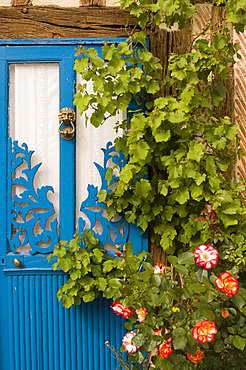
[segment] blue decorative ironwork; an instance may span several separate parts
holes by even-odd
[[[13,231],[10,230],[8,237],[11,251],[16,252],[16,248],[23,247],[29,244],[31,248],[30,253],[33,254],[38,252],[43,253],[50,253],[58,242],[57,225],[57,218],[49,223],[50,217],[55,214],[54,206],[47,198],[48,191],[55,192],[51,186],[43,186],[35,190],[33,182],[36,174],[42,162],[32,167],[31,160],[34,151],[28,150],[28,147],[24,142],[20,147],[15,140],[12,147],[10,138],[10,163],[11,171],[10,176],[12,177],[10,190],[13,192],[15,185],[26,189],[18,195],[14,194],[10,202],[9,216]],[[18,168],[21,173],[17,176]],[[24,169],[19,168],[24,165]]]
[[[107,243],[111,245],[123,245],[127,239],[129,231],[129,226],[123,217],[117,220],[108,221],[106,211],[106,204],[98,201],[98,193],[102,190],[112,191],[110,188],[113,184],[117,182],[118,177],[114,174],[109,184],[106,179],[107,168],[116,166],[120,169],[126,164],[126,160],[122,152],[118,153],[115,149],[111,142],[108,142],[105,150],[104,148],[100,149],[104,152],[104,161],[102,166],[94,162],[95,165],[99,173],[101,180],[101,189],[93,185],[88,185],[88,196],[86,200],[82,202],[80,210],[89,219],[90,225],[89,229],[93,231],[95,235],[103,246]],[[78,222],[79,224],[79,232],[82,232],[85,227],[85,223],[84,219],[80,217]],[[100,230],[98,233],[98,222],[100,225]]]

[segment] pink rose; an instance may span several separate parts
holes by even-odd
[[[163,277],[165,272],[166,274],[166,268],[167,266],[162,264],[160,261],[159,263],[154,266],[153,265],[154,270],[154,274],[161,274]]]
[[[110,306],[114,312],[118,315],[122,315],[121,316],[126,319],[130,318],[135,311],[130,309],[129,306],[127,307],[123,305],[119,302],[115,303],[117,302],[113,301],[113,306]]]
[[[218,251],[215,249],[214,249],[212,245],[205,245],[201,244],[203,245],[198,246],[193,253],[194,253],[195,257],[195,261],[196,265],[204,267],[207,270],[211,269],[212,267],[217,265],[219,259],[218,255]]]
[[[136,312],[138,316],[138,321],[143,323],[145,322],[145,318],[147,314],[146,309],[146,308],[141,307],[140,309],[136,309]]]
[[[162,336],[162,329],[159,329],[154,331],[154,335],[157,335]],[[171,343],[172,341],[172,337],[169,338],[169,339],[164,342]],[[165,328],[165,334],[168,334],[169,332],[167,328]]]
[[[132,345],[131,343],[132,339],[136,334],[136,332],[131,332],[133,331],[129,332],[123,337],[122,344],[128,353],[135,353],[140,347]]]

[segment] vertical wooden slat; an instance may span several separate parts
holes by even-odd
[[[53,278],[53,287],[52,285],[54,304],[54,316],[53,320],[54,324],[54,339],[55,337],[54,344],[54,370],[60,370],[61,367],[60,362],[59,342],[60,334],[60,329],[58,321],[59,317],[59,308],[60,304],[57,301],[56,293],[59,287],[58,281],[58,277],[56,274]],[[54,286],[56,290],[54,292]],[[49,320],[48,323],[49,325]]]
[[[20,276],[18,280],[19,280],[19,290],[18,294],[19,300],[18,304],[19,308],[19,324],[20,338],[19,345],[21,356],[20,366],[21,370],[25,370],[26,368],[26,358],[25,343],[22,339],[22,337],[26,337],[25,328],[25,321],[27,320],[24,309],[24,299],[25,295],[24,284],[24,276]]]
[[[35,294],[35,276],[30,276],[30,310],[31,330],[31,344],[30,348],[31,354],[31,368],[36,368],[37,364],[37,346],[36,329],[35,327],[36,313]]]
[[[30,280],[28,276],[26,276],[24,277],[25,285],[24,283],[25,295],[25,308],[24,313],[25,311],[25,332],[26,338],[25,336],[26,348],[26,365],[27,369],[31,368],[31,353],[30,349],[31,347],[30,328],[31,315],[30,314]]]
[[[13,344],[14,342],[14,352],[15,364],[14,369],[18,370],[21,368],[19,367],[21,360],[21,356],[19,342],[20,344],[20,331],[19,322],[20,324],[19,309],[18,299],[19,293],[19,286],[18,282],[20,281],[18,279],[15,275],[13,278],[13,284],[12,288],[13,294],[13,316],[14,328],[13,326],[14,334],[13,332],[14,339]]]
[[[48,320],[43,320],[43,329],[42,327],[43,341],[42,345],[43,351],[43,364],[44,368],[49,368],[49,364],[50,346],[48,330],[49,326],[48,324],[49,320],[49,317]],[[47,280],[45,276],[41,276],[41,288],[42,298],[41,307],[42,317],[45,317],[45,313],[47,312],[47,308],[49,307],[48,300],[47,298],[51,295],[46,293],[50,292],[49,291],[49,286],[50,276],[47,277]]]
[[[60,370],[66,370],[65,359],[65,322],[64,317],[65,311],[61,304],[59,304],[58,308],[59,316],[58,314],[59,330],[59,339],[58,337],[59,343],[60,363]],[[59,287],[63,285],[64,279],[64,277],[63,276],[59,276],[58,281],[58,285]]]

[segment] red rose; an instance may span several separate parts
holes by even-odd
[[[171,345],[166,342],[162,344],[159,347],[159,356],[162,358],[167,358],[171,355],[172,351]]]
[[[195,254],[195,263],[199,266],[201,266],[208,270],[217,265],[219,259],[218,255],[218,251],[215,249],[214,249],[212,245],[201,245],[197,247],[193,253]]]
[[[154,266],[153,265],[154,270],[154,274],[161,274],[161,276],[165,276],[164,275],[166,272],[166,268],[167,266],[162,264],[160,261],[159,263]]]
[[[223,311],[222,314],[223,317],[226,318],[230,315],[229,314],[228,311]]]
[[[132,331],[130,332],[129,332],[123,337],[122,344],[127,352],[130,353],[134,353],[140,348],[139,346],[135,346],[131,344],[132,339],[137,333]]]
[[[135,311],[130,309],[129,306],[127,307],[123,305],[119,302],[116,303],[114,300],[113,305],[114,306],[110,306],[114,312],[118,315],[120,315],[124,318],[126,319],[130,318]]]
[[[120,257],[124,254],[120,251],[118,251],[114,254],[116,254],[116,256]]]
[[[220,274],[220,275],[215,281],[216,287],[220,290],[224,291],[227,297],[231,298],[232,296],[237,294],[239,288],[237,279],[232,275],[228,272],[224,272]]]
[[[196,364],[203,359],[204,354],[202,350],[201,352],[198,346],[196,352],[196,353],[193,357],[191,354],[187,353],[187,357],[188,359]]]
[[[204,343],[211,342],[214,340],[214,336],[217,332],[217,329],[215,325],[215,322],[211,321],[210,323],[208,320],[203,320],[205,321],[198,321],[192,331],[192,338],[196,340],[200,343]]]

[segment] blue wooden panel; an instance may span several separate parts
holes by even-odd
[[[84,304],[75,308],[65,309],[57,302],[56,293],[59,287],[64,281],[65,277],[56,275],[27,276],[9,276],[9,311],[11,315],[11,362],[9,370],[44,370],[48,369],[71,370],[113,370],[117,364],[110,351],[105,345],[105,341],[110,341],[111,345],[119,349],[125,331],[123,327],[124,319],[116,315],[110,308],[110,302],[99,297],[95,302]]]

